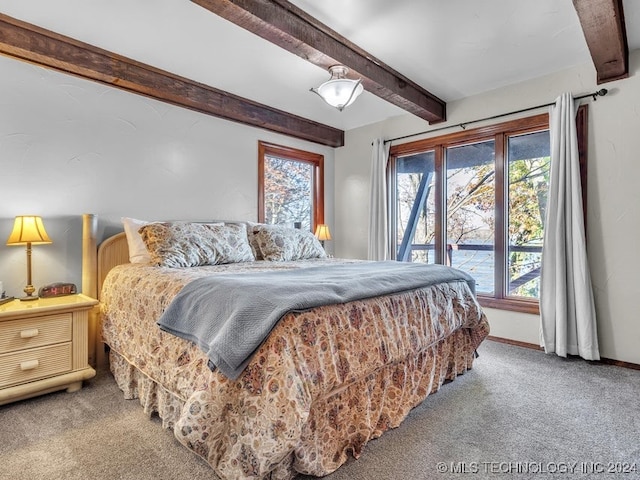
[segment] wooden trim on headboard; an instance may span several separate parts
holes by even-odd
[[[91,214],[83,214],[83,243],[82,272],[82,293],[96,299],[100,300],[102,286],[107,273],[115,266],[129,262],[129,256],[127,240],[124,232],[115,235],[107,239],[97,246],[97,215]],[[88,332],[89,342],[89,363],[97,369],[107,364],[102,343],[100,323],[100,309],[99,305],[90,311]]]
[[[129,263],[129,255],[128,246],[125,233],[121,232],[103,241],[98,248],[97,261],[97,276],[98,298],[100,298],[101,289],[107,274],[112,268],[118,265]]]
[[[96,274],[97,256],[96,238],[97,232],[97,219],[96,215],[90,214],[83,214],[82,255],[82,293],[92,298],[97,298]],[[94,306],[88,313],[88,326],[87,330],[88,340],[88,363],[96,369],[98,366],[98,351],[97,347],[100,336],[99,330],[100,320],[100,310],[98,306]],[[104,354],[99,360],[104,360]]]
[[[82,275],[82,293],[92,298],[97,298],[97,288],[95,270],[96,272],[97,258],[96,238],[97,228],[97,216],[93,214],[83,214],[83,238]]]

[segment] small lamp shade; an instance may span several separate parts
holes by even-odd
[[[323,242],[323,241],[327,240],[331,240],[331,236],[330,231],[328,225],[324,224],[318,224],[316,228],[315,235],[317,239]]]
[[[40,216],[17,216],[15,219],[13,229],[7,241],[7,245],[27,245],[28,243],[35,244],[51,244],[52,242],[45,230]]]

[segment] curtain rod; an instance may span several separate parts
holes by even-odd
[[[443,130],[448,128],[459,127],[465,130],[467,125],[484,121],[500,118],[506,116],[529,111],[544,107],[547,107],[555,104],[555,102],[550,102],[552,103],[543,104],[523,109],[474,120],[445,126],[438,128],[416,133],[390,139],[384,140],[384,144],[403,139]],[[596,101],[598,96],[605,96],[608,92],[608,90],[603,88],[594,92],[575,97],[574,99],[577,100],[589,97]]]

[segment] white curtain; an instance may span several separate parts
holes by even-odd
[[[390,145],[385,143],[382,139],[377,139],[373,142],[372,155],[372,170],[370,188],[370,205],[368,239],[368,260],[386,260],[390,258],[387,224],[387,180],[386,171]]]
[[[565,92],[550,109],[550,131],[551,159],[549,193],[547,201],[542,258],[540,303],[541,325],[541,344],[547,353],[554,353],[560,356],[578,355],[588,360],[599,360],[595,307],[586,250],[576,126],[576,104],[571,94]]]

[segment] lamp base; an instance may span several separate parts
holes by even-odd
[[[23,297],[19,297],[19,300],[22,301],[32,301],[37,300],[40,298],[37,296],[27,296]]]

